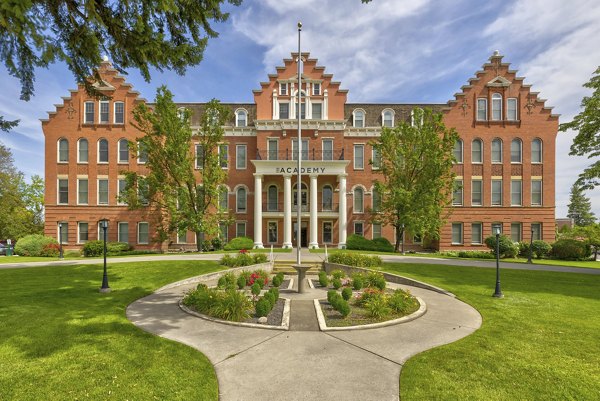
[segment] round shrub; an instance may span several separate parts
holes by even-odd
[[[225,251],[226,250],[234,250],[251,249],[254,247],[254,243],[252,239],[247,237],[236,237],[224,246]]]
[[[251,293],[256,296],[257,296],[260,294],[262,287],[259,283],[255,283],[251,285]]]
[[[591,254],[591,249],[589,245],[581,241],[573,239],[562,239],[552,244],[552,249],[551,253],[554,258],[564,260],[580,260],[588,258]]]
[[[271,305],[269,301],[263,297],[256,302],[255,309],[256,316],[259,317],[267,316],[271,310]]]
[[[243,289],[246,285],[246,277],[245,277],[241,275],[237,278],[237,284],[239,290]]]
[[[379,237],[372,240],[372,242],[375,246],[377,248],[372,250],[383,252],[394,252],[394,245],[391,244],[390,241],[383,237]]]
[[[221,289],[234,289],[237,287],[235,274],[231,272],[228,272],[221,276],[218,280],[218,282],[217,287]]]
[[[255,253],[253,255],[252,254],[253,264],[257,264],[266,263],[268,259],[267,260],[267,255],[263,253]]]
[[[384,290],[386,287],[386,283],[387,285],[385,278],[382,273],[374,272],[369,272],[366,277],[366,283],[368,287],[374,287],[379,289],[380,290]]]
[[[94,257],[103,255],[104,246],[104,242],[100,240],[93,240],[85,243],[82,249],[84,257]],[[108,249],[108,245],[107,243],[107,247]]]
[[[15,254],[23,256],[42,256],[44,246],[51,244],[58,244],[58,242],[52,237],[45,236],[37,234],[31,234],[19,239],[14,248]]]
[[[371,241],[364,237],[356,234],[352,234],[347,237],[346,245],[347,249],[354,250],[371,250],[372,246]]]
[[[204,283],[199,283],[196,288],[199,291],[204,291],[208,289],[208,286]]]
[[[338,269],[339,270],[334,270],[332,273],[332,277],[335,279],[341,279],[345,277],[346,275],[343,271]]]
[[[327,287],[329,283],[329,280],[326,273],[322,271],[323,272],[319,272],[319,282],[320,286],[325,287]]]
[[[269,292],[272,293],[276,302],[279,298],[279,289],[274,287],[270,289]]]
[[[41,253],[39,256],[48,257],[58,257],[60,254],[60,247],[58,244],[52,243],[48,243],[43,246]]]
[[[333,299],[337,293],[337,291],[333,290],[329,290],[327,293],[327,300],[331,305]]]
[[[345,300],[341,298],[338,299],[340,300],[336,303],[335,310],[337,311],[341,314],[343,318],[345,318],[349,315],[351,310],[350,307],[349,303]]]
[[[132,249],[130,245],[126,243],[120,242],[107,242],[107,253],[111,255],[111,256],[118,255],[122,253],[130,251]]]
[[[339,293],[336,292],[331,298],[331,302],[330,303],[334,309],[334,310],[338,310],[339,306],[339,305],[341,302],[345,302]]]
[[[332,283],[333,287],[337,290],[342,287],[342,284],[341,279],[337,278],[334,278],[332,281]]]
[[[352,296],[352,289],[349,287],[344,287],[341,293],[344,300],[349,301]]]
[[[361,274],[355,274],[352,281],[353,289],[357,291],[361,290],[364,286],[364,282],[363,277]]]
[[[222,249],[223,247],[223,241],[221,238],[217,237],[216,237],[211,240],[211,242],[213,250],[217,251]]]
[[[519,244],[515,243],[508,237],[504,235],[500,235],[499,240],[499,252],[501,258],[514,258],[519,252]],[[485,243],[488,248],[491,249],[493,254],[495,255],[496,249],[496,236],[494,235],[486,238]]]
[[[272,280],[272,285],[275,287],[279,287],[281,285],[282,281],[279,276],[274,276]]]
[[[548,256],[552,250],[552,246],[548,243],[546,241],[540,240],[534,240],[532,246],[533,253],[537,259]]]
[[[270,303],[272,309],[275,304],[276,300],[274,294],[271,292],[266,292],[263,297],[265,299]]]

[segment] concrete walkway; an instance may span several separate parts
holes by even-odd
[[[191,287],[184,285],[161,291],[132,303],[127,309],[127,316],[134,324],[147,331],[194,347],[207,356],[216,369],[219,386],[220,400],[363,400],[399,400],[399,377],[402,366],[408,358],[427,349],[455,341],[474,332],[482,323],[481,317],[475,309],[450,296],[414,287],[404,287],[424,300],[429,310],[425,315],[413,321],[383,328],[329,333],[314,331],[314,308],[311,313],[302,304],[295,324],[293,308],[291,327],[298,323],[297,329],[308,329],[300,331],[279,331],[226,325],[209,321],[185,313],[177,306],[182,294]],[[292,308],[298,307],[298,302],[311,302],[298,297],[293,300]]]

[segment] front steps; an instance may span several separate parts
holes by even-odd
[[[273,267],[273,273],[276,274],[280,272],[289,275],[296,275],[297,271],[292,267],[297,262],[294,260],[275,260]],[[322,269],[322,262],[303,262],[303,264],[311,265],[311,268],[305,273],[308,275],[317,275]]]

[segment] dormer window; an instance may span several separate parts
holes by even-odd
[[[95,123],[94,122],[94,106],[95,106],[94,102],[88,101],[89,102],[85,102],[84,106],[85,110],[84,119],[84,123],[91,124]]]
[[[514,121],[518,120],[517,115],[517,99],[515,98],[508,98],[507,101],[507,120]]]
[[[109,123],[109,101],[100,101],[99,103],[100,107],[99,114],[99,121],[101,124],[105,124]]]
[[[394,114],[393,110],[389,109],[385,109],[382,113],[382,126],[385,127],[390,127],[390,128],[394,126]]]
[[[358,109],[353,111],[353,126],[356,128],[364,128],[365,124],[365,112],[362,110]]]
[[[502,97],[503,96],[498,93],[494,93],[492,96],[492,120],[493,120],[497,121],[502,120]]]
[[[288,95],[288,83],[280,83],[279,86],[279,94],[282,95]]]
[[[313,95],[321,95],[321,84],[319,83],[313,83]]]
[[[247,114],[246,110],[242,109],[238,109],[235,113],[236,117],[236,127],[246,127],[247,125]]]

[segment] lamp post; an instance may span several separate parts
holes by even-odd
[[[532,228],[531,230],[530,243],[528,259],[527,263],[531,264],[533,263],[532,258],[532,254],[533,252],[532,247],[534,230]]]
[[[107,238],[108,220],[104,219],[99,222],[103,230],[103,243],[104,241],[103,251],[104,265],[102,285],[100,289],[100,293],[107,293],[111,291],[108,283],[107,268]]]
[[[401,228],[402,228],[401,245],[401,252],[403,256],[405,254],[404,247],[404,241],[405,231],[405,227],[404,223],[402,223]]]
[[[59,222],[58,226],[59,228],[59,259],[63,259],[64,257],[62,243],[62,222]]]
[[[499,254],[500,228],[496,226],[495,230],[496,240],[496,283],[495,292],[492,296],[498,298],[503,298],[504,294],[503,296],[500,285],[500,279],[499,258]]]

